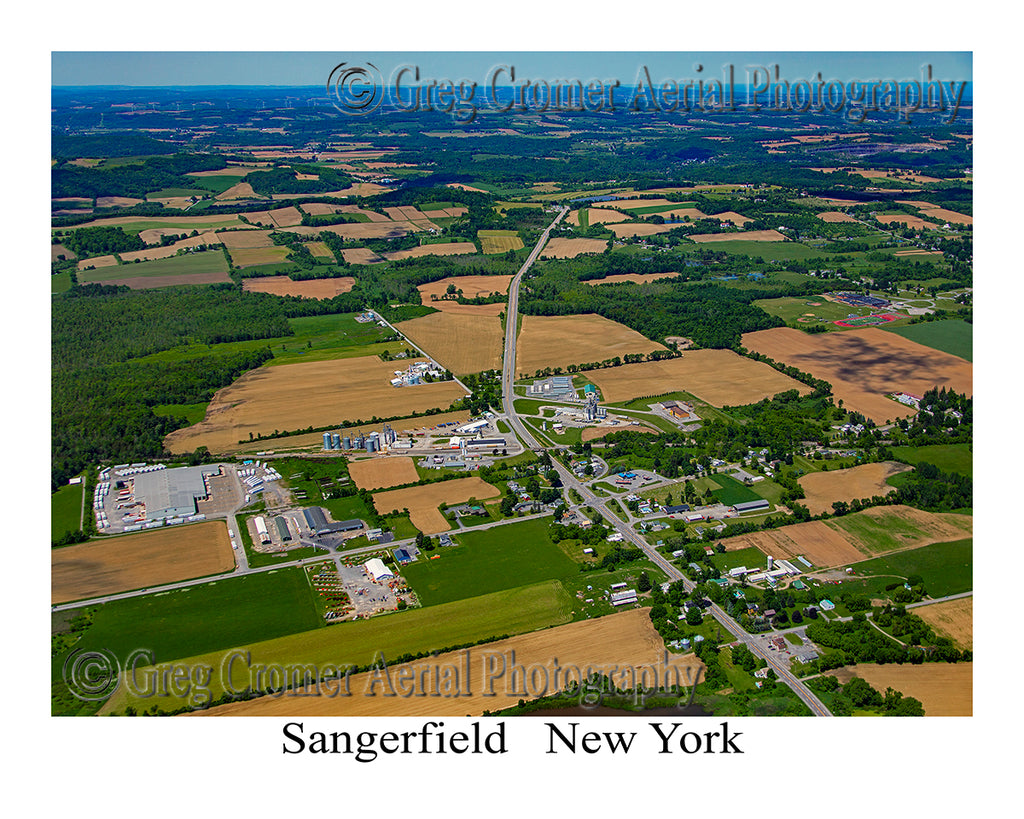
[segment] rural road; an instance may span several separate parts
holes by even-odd
[[[524,274],[539,256],[552,230],[569,210],[564,206],[542,235],[528,258],[510,283],[503,364],[502,387],[503,409],[515,432],[526,446],[536,451],[543,449],[517,414],[514,407],[514,392],[519,290]],[[687,591],[692,590],[694,584],[607,507],[608,500],[597,496],[574,476],[557,458],[553,456],[552,465],[557,471],[566,490],[574,490],[582,499],[580,506],[590,507],[598,511],[612,529],[620,533],[626,541],[642,549],[649,559],[664,572],[671,582],[682,580]],[[778,679],[791,688],[816,716],[832,716],[830,712],[808,687],[791,673],[786,664],[778,660],[719,606],[714,603],[710,610],[717,621],[737,639],[745,643],[752,653],[765,660],[774,671]]]

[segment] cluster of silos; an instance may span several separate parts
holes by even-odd
[[[344,436],[337,433],[323,432],[323,447],[325,451],[332,450],[363,450],[370,453],[382,451],[383,448],[392,444],[396,441],[397,435],[391,427],[385,424],[381,433],[373,432],[368,435]]]

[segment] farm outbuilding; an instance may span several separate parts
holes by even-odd
[[[370,575],[374,581],[378,581],[382,579],[390,579],[394,577],[394,573],[386,566],[380,558],[373,558],[364,564],[364,567]]]
[[[736,504],[731,507],[738,513],[743,513],[753,511],[760,511],[770,509],[769,501],[762,499],[754,501],[750,501]]]

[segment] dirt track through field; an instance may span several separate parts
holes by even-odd
[[[587,668],[613,675],[613,681],[624,688],[631,675],[638,682],[664,684],[668,668],[668,682],[687,687],[696,677],[701,664],[695,655],[665,655],[663,640],[653,628],[646,607],[546,629],[390,668],[390,676],[397,690],[399,679],[445,679],[445,669],[463,670],[460,687],[444,697],[445,688],[427,686],[427,696],[382,696],[381,674],[365,673],[351,676],[348,690],[352,696],[268,697],[199,711],[197,715],[222,716],[404,716],[437,717],[475,716],[514,706],[521,699],[529,699],[564,687],[567,672],[572,680],[587,674]],[[515,678],[511,675],[514,664],[524,670]],[[540,691],[546,677],[547,691]],[[468,662],[469,680],[464,674]]]
[[[846,409],[860,412],[877,423],[913,415],[915,410],[886,397],[887,393],[902,391],[920,395],[932,388],[944,386],[960,393],[973,394],[972,365],[962,359],[924,346],[877,328],[854,329],[842,332],[807,335],[796,329],[781,327],[744,334],[742,346],[831,382],[836,400],[843,399]]]
[[[195,524],[174,526],[51,550],[51,603],[55,604],[164,584],[231,571],[235,561],[224,521],[208,521]]]

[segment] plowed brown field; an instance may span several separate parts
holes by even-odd
[[[861,553],[844,535],[820,521],[812,521],[769,530],[733,537],[720,541],[727,551],[736,551],[754,546],[767,556],[792,560],[801,555],[812,563],[816,569],[854,563],[865,559],[865,554]]]
[[[589,285],[594,286],[605,284],[614,284],[628,282],[641,284],[679,277],[679,272],[670,272],[668,273],[636,274],[613,274],[601,279],[594,279],[586,280],[582,283]]]
[[[892,333],[875,328],[854,329],[838,333],[805,334],[795,329],[781,327],[744,334],[742,341],[743,346],[830,382],[836,399],[843,399],[846,408],[860,412],[880,424],[888,420],[913,415],[915,411],[886,397],[887,393],[903,391],[919,395],[936,386],[973,395],[972,365],[960,358],[923,346]]]
[[[51,600],[54,604],[164,584],[231,571],[234,567],[234,559],[225,521],[208,521],[199,523],[164,528],[51,550]]]
[[[243,280],[243,290],[250,292],[258,292],[271,293],[276,295],[295,296],[317,299],[330,299],[337,295],[351,291],[355,283],[355,279],[351,277],[294,281],[286,276],[273,276],[269,277],[248,278]]]

